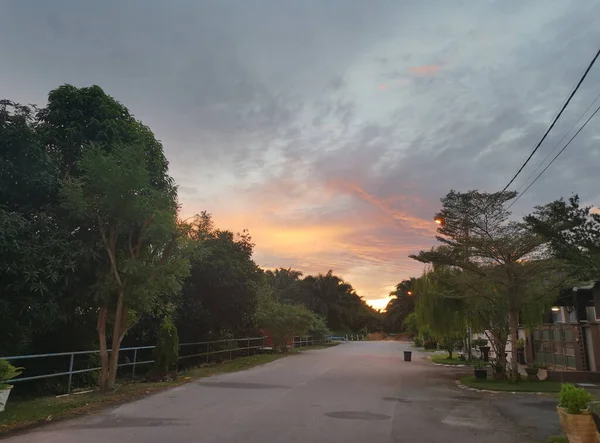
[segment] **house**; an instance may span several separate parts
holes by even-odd
[[[522,328],[519,333],[526,336],[525,358],[528,363],[535,362],[548,365],[548,378],[561,381],[582,382],[600,382],[600,316],[600,280],[562,291],[548,314],[545,322],[540,327],[533,329],[529,334]]]

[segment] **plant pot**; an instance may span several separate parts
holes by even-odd
[[[404,361],[409,362],[411,362],[412,356],[412,351],[404,351]]]
[[[539,369],[535,368],[526,367],[525,370],[527,374],[527,380],[532,381],[538,381],[538,376],[537,378],[538,370]]]
[[[6,403],[7,403],[10,392],[11,392],[12,386],[10,386],[6,388],[0,388],[0,412],[4,411]]]
[[[566,437],[569,443],[596,443],[596,427],[591,414],[589,411],[583,411],[579,414],[568,414],[565,408],[558,407],[557,410],[561,426]]]
[[[487,362],[488,360],[489,362],[489,352],[491,348],[488,346],[484,346],[479,348],[482,354],[482,359]]]
[[[487,378],[487,370],[485,369],[474,369],[474,375],[477,380],[486,380]]]

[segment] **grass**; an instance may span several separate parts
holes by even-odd
[[[478,380],[471,376],[469,376],[460,378],[460,382],[464,385],[469,387],[494,391],[517,392],[532,392],[555,393],[560,391],[561,383],[557,381],[532,381],[522,380],[518,383],[514,383],[507,380]]]
[[[563,435],[557,435],[555,436],[551,436],[543,443],[568,443],[568,442],[567,438]]]
[[[458,358],[454,358],[450,359],[448,353],[444,353],[446,354],[439,354],[433,355],[429,358],[435,363],[441,364],[456,365],[470,365],[472,362],[465,360],[459,360]]]
[[[104,394],[95,391],[93,392],[62,397],[45,397],[23,400],[9,398],[5,411],[0,414],[0,436],[4,436],[10,432],[23,429],[47,422],[69,418],[96,411],[106,407],[135,400],[171,387],[178,386],[200,378],[208,377],[213,375],[240,371],[277,360],[291,354],[259,354],[252,356],[239,358],[231,361],[192,369],[180,374],[175,380],[164,382],[143,382],[119,384],[114,391]]]
[[[295,351],[300,352],[308,350],[318,350],[330,348],[336,346],[340,344],[340,342],[334,342],[330,343],[320,344],[315,345],[296,348]]]

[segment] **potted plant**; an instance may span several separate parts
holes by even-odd
[[[534,363],[529,365],[525,368],[525,370],[527,374],[527,380],[532,381],[538,381],[538,379],[537,375],[540,368],[540,366],[538,363]]]
[[[478,348],[481,354],[481,358],[485,361],[489,361],[489,352],[491,348],[488,345],[488,341],[485,339],[481,338],[472,341],[472,345],[477,348]]]
[[[487,378],[487,369],[484,365],[484,363],[480,360],[476,360],[473,362],[474,374],[475,378],[478,380],[486,380]]]
[[[565,435],[570,443],[596,443],[596,427],[589,409],[589,405],[592,398],[590,393],[569,383],[566,383],[561,386],[560,401],[557,410],[561,426]]]
[[[0,412],[3,411],[7,402],[12,386],[7,383],[7,382],[21,374],[23,368],[16,368],[6,360],[0,360]]]
[[[502,363],[499,359],[493,359],[491,363],[493,379],[496,380],[501,380],[505,379],[504,367]]]

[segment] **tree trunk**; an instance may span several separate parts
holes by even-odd
[[[518,311],[513,309],[512,308],[509,312],[510,341],[511,345],[511,378],[513,381],[517,381],[519,377],[518,370],[517,344],[518,336]]]
[[[115,384],[116,379],[120,345],[123,338],[126,332],[127,310],[124,304],[124,290],[119,288],[119,293],[115,315],[115,320],[113,330],[112,345],[109,368],[108,372],[107,389],[113,389]]]
[[[453,351],[451,348],[449,351],[448,349],[449,355],[449,359],[452,359],[453,355]]]
[[[102,392],[105,392],[108,388],[109,360],[106,339],[106,327],[108,310],[105,306],[99,309],[97,328],[100,346],[100,352],[101,368],[99,380],[99,387]]]

